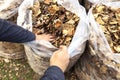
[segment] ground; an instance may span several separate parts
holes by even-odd
[[[0,57],[0,80],[38,80],[39,79],[39,75],[34,72],[30,67],[29,64],[28,64],[26,59],[15,60],[11,60]]]
[[[0,57],[0,80],[39,80],[39,75],[33,71],[27,62],[27,59],[12,60]],[[65,74],[66,80],[78,80],[76,77],[75,72],[74,74],[73,70],[69,71],[69,72]]]

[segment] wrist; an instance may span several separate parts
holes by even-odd
[[[60,70],[60,71],[64,73],[64,70],[60,67],[56,65],[52,65],[49,67],[53,67]]]
[[[40,40],[40,36],[38,37],[37,33],[36,35],[35,33],[35,40]]]
[[[51,76],[56,80],[65,80],[65,78],[64,74],[61,69],[57,66],[51,66],[46,70],[45,75]]]
[[[37,34],[35,34],[35,40],[37,40]]]
[[[56,65],[50,65],[50,67],[57,67],[58,68],[64,73],[65,70],[60,66]]]

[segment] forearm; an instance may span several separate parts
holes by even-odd
[[[64,74],[61,69],[55,66],[50,66],[52,67],[49,67],[46,71],[44,75],[40,80],[65,80]]]
[[[35,40],[35,34],[34,34],[31,32],[22,28],[21,27],[9,22],[5,20],[0,19],[0,41],[5,41],[9,42],[22,43],[27,42]]]

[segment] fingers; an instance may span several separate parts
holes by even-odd
[[[41,35],[45,35],[50,37],[54,37],[54,36],[50,34],[45,33]]]
[[[48,38],[49,40],[47,41],[53,41],[54,40],[54,36],[49,36]]]
[[[53,35],[44,33],[44,34],[41,35],[44,37],[44,40],[51,41],[55,40],[54,39],[54,36]]]
[[[65,71],[69,63],[69,55],[67,51],[67,47],[65,46],[60,46],[60,49],[54,52],[50,60],[50,66],[55,65],[53,66],[57,66],[64,72]],[[64,65],[63,63],[64,61]]]
[[[50,42],[54,40],[55,39],[50,39],[47,41],[51,41]]]

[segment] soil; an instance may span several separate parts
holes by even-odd
[[[37,74],[32,70],[27,62],[27,59],[13,60],[8,59],[0,57],[0,80],[39,80],[39,75]]]
[[[8,59],[1,57],[0,58],[0,80],[39,80],[39,75],[32,70],[27,61],[27,59],[23,59],[15,60]],[[74,68],[72,68],[69,72],[65,73],[66,80],[78,80],[78,79],[74,71]]]

